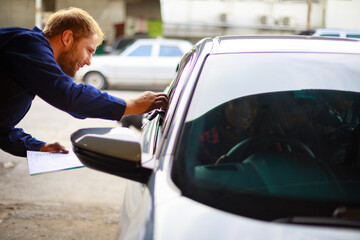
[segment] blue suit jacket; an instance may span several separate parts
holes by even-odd
[[[32,101],[36,95],[55,107],[64,111],[77,118],[99,118],[113,120],[120,120],[125,110],[126,106],[124,99],[117,98],[100,91],[89,85],[78,84],[74,83],[72,78],[66,75],[57,64],[50,44],[41,30],[35,27],[32,30],[23,28],[12,27],[8,28],[0,28],[0,142],[0,148],[15,155],[22,156],[26,156],[26,150],[39,150],[45,143],[38,140],[25,132],[21,129],[15,127],[25,115],[29,109]]]

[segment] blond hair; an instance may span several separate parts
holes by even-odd
[[[70,30],[73,32],[74,40],[76,41],[81,39],[85,37],[90,37],[94,34],[97,34],[99,38],[97,45],[98,47],[102,43],[105,38],[104,34],[95,20],[85,11],[79,8],[72,7],[60,10],[51,15],[45,26],[44,33],[46,37],[51,38],[58,35],[63,33],[66,30]]]

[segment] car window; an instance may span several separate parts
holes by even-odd
[[[135,42],[135,39],[122,39],[120,40],[116,43],[115,48],[117,50],[122,50],[122,52],[124,48],[125,49],[130,45]]]
[[[145,127],[142,131],[140,139],[142,150],[142,152],[152,154],[154,149],[154,136],[156,128],[156,127],[154,122],[150,122],[147,127]],[[145,119],[148,117],[146,114]]]
[[[173,165],[172,178],[184,195],[208,205],[237,214],[270,221],[291,216],[317,216],[318,212],[329,213],[330,218],[337,207],[360,204],[360,153],[358,149],[360,141],[360,73],[360,54],[270,53],[220,54],[209,56],[203,67],[190,104],[177,148]]]
[[[340,37],[340,35],[338,34],[333,34],[327,33],[329,34],[320,34],[320,36],[329,37]]]
[[[160,57],[178,57],[183,55],[183,53],[180,48],[176,46],[164,45],[160,45],[160,49],[159,54]]]
[[[168,89],[169,103],[169,109],[168,107],[167,113],[164,120],[164,123],[166,126],[163,130],[167,127],[169,127],[169,123],[170,123],[178,104],[182,91],[185,86],[189,76],[191,72],[191,69],[194,65],[194,60],[196,55],[196,51],[191,51],[183,56],[183,57],[178,65],[177,73],[176,74]]]
[[[358,63],[360,56],[355,54],[326,54],[304,53],[291,54],[291,53],[246,53],[242,54],[232,54],[230,58],[227,54],[220,54],[209,56],[204,66],[196,89],[193,98],[193,103],[187,115],[187,121],[198,117],[216,106],[235,98],[242,96],[274,91],[281,91],[303,89],[333,89],[349,91],[360,91],[360,86],[356,80],[360,78]],[[231,81],[231,84],[224,84],[226,81]],[[219,63],[221,63],[221,70],[219,70]],[[261,65],[261,71],[258,70]]]
[[[360,34],[347,34],[347,37],[350,38],[360,38]]]
[[[128,56],[142,57],[146,57],[151,56],[152,46],[150,45],[142,45],[144,46],[140,46],[131,52]]]
[[[183,89],[181,88],[184,87],[184,83],[183,82],[179,83],[180,79],[181,78],[186,79],[187,75],[188,73],[189,75],[189,69],[193,63],[192,60],[194,57],[194,52],[189,52],[182,58],[177,67],[176,75],[175,76],[168,89],[169,93],[170,102],[171,102],[175,94],[175,90],[179,88],[179,89]]]
[[[158,143],[163,133],[163,123],[166,122],[168,123],[176,106],[181,89],[185,83],[179,84],[179,80],[182,75],[185,79],[185,76],[183,76],[184,71],[188,70],[192,62],[191,60],[193,56],[193,53],[189,54],[186,54],[179,64],[180,65],[176,75],[171,84],[166,89],[164,92],[168,95],[170,100],[169,107],[166,114],[165,119],[161,119],[159,116],[149,123],[148,126],[143,129],[141,136],[142,151],[146,153],[154,154],[154,153],[157,148]],[[145,115],[145,120],[147,117]]]
[[[113,47],[113,53],[118,54],[119,54],[126,50],[127,48],[128,47],[136,41],[136,39],[128,39],[124,38],[126,39],[120,39],[117,41],[116,42]]]

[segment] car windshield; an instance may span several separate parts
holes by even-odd
[[[207,59],[202,70],[187,114],[173,165],[172,178],[185,196],[222,210],[263,220],[274,220],[294,216],[332,216],[339,207],[356,208],[360,206],[360,128],[360,55],[351,54],[279,53],[211,54]]]

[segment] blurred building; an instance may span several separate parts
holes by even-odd
[[[360,29],[360,0],[251,0],[161,0],[161,9],[163,25],[163,34],[170,37],[183,36],[197,38],[205,36],[226,35],[238,34],[242,35],[265,34],[291,34],[311,28],[339,28]]]
[[[118,37],[130,36],[138,32],[149,32],[149,30],[156,35],[162,35],[161,28],[160,0],[65,0],[0,0],[0,27],[15,26],[28,28],[32,28],[36,25],[40,25],[39,27],[43,27],[48,17],[55,11],[73,6],[81,8],[87,11],[97,21],[107,37],[109,45]],[[40,18],[40,24],[35,22],[37,13]]]
[[[151,37],[159,36],[190,39],[194,42],[201,38],[210,36],[238,34],[242,35],[265,34],[291,34],[311,28],[325,28],[360,29],[360,0],[66,0],[0,0],[0,27],[11,26],[17,26],[31,28],[35,25],[35,19],[38,19],[38,25],[44,25],[48,16],[55,11],[72,6],[79,7],[87,11],[96,19],[108,38],[108,44],[112,44],[117,37],[131,36],[137,33],[148,33]]]

